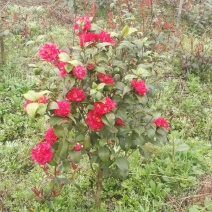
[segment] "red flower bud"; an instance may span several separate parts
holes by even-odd
[[[116,125],[119,126],[123,126],[124,124],[123,120],[119,118],[117,118],[116,121]]]
[[[79,143],[76,143],[75,147],[74,145],[74,150],[77,151],[82,151],[80,150],[84,147]]]
[[[160,117],[161,118],[158,118],[153,121],[156,125],[158,127],[162,127],[166,129],[167,131],[169,126],[169,125],[167,121],[165,119]]]
[[[91,62],[89,62],[86,67],[88,71],[92,71],[95,67],[95,64]]]

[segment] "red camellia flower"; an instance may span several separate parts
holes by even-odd
[[[144,81],[142,80],[137,80],[139,81],[133,80],[132,79],[131,83],[134,88],[141,96],[145,96],[147,91],[147,89]]]
[[[69,103],[68,103],[64,100],[57,102],[58,107],[59,107],[58,109],[54,109],[54,114],[58,116],[68,116],[70,113],[71,107]]]
[[[48,162],[52,160],[53,154],[53,153],[50,147],[50,144],[41,142],[37,144],[36,147],[33,148],[31,152],[31,156],[33,160],[37,162],[37,163],[41,165],[45,165]]]
[[[82,151],[80,150],[84,147],[79,143],[76,143],[75,147],[74,145],[74,150],[77,151]]]
[[[47,61],[47,62],[51,62],[55,60],[56,59],[57,59],[59,52],[59,47],[58,49],[57,45],[54,44],[49,42],[50,43],[46,43],[43,47],[42,45],[39,49],[39,54],[40,58],[41,58]]]
[[[104,125],[103,121],[102,120],[102,115],[98,113],[93,110],[90,110],[87,115],[86,124],[89,125],[90,129],[93,130],[100,130]]]
[[[73,88],[67,92],[66,97],[67,100],[75,102],[80,102],[86,98],[86,97],[83,90],[79,88]]]
[[[62,61],[60,61],[59,54],[62,53],[68,53],[64,50],[59,50],[59,51],[58,55],[56,59],[53,63],[60,71],[60,75],[61,77],[65,77],[67,74],[67,72],[65,66],[66,65],[69,63]]]
[[[116,125],[119,126],[123,126],[124,124],[123,120],[121,118],[117,118],[116,121]]]
[[[111,111],[115,108],[116,104],[117,103],[108,97],[106,97],[105,102],[98,102],[94,103],[94,108],[95,112],[96,112],[102,115],[107,113]]]
[[[114,80],[111,75],[106,74],[102,73],[99,73],[98,76],[99,81],[106,84],[114,84]]]
[[[27,105],[31,103],[33,103],[33,101],[29,100],[26,99],[24,103],[24,111],[26,112]]]
[[[81,65],[77,65],[72,71],[75,77],[81,80],[83,80],[85,75],[86,75],[86,70],[85,72],[84,66]]]
[[[80,46],[81,48],[84,47],[85,44],[89,42],[96,42],[97,40],[97,34],[96,34],[92,32],[86,32],[78,34],[80,41]]]
[[[68,73],[67,72],[65,68],[64,69],[60,69],[60,76],[64,78]]]
[[[110,34],[105,31],[101,31],[98,35],[98,41],[103,42],[107,42],[112,44],[113,46],[115,43],[112,39],[110,35]]]
[[[49,98],[48,97],[44,95],[44,96],[41,97],[35,102],[45,104],[48,102]]]
[[[91,27],[91,22],[90,17],[86,16],[80,16],[82,17],[78,17],[75,22],[74,27],[75,32],[77,30],[81,32],[82,31],[84,32],[90,29]]]
[[[161,118],[158,118],[153,121],[156,125],[158,127],[163,127],[167,130],[168,130],[169,124],[168,123],[164,118],[160,117]]]
[[[49,128],[46,132],[44,139],[45,139],[47,143],[51,145],[55,143],[58,139],[59,138],[55,135],[54,130],[53,128]]]
[[[58,66],[58,68],[60,71],[60,76],[65,77],[67,75],[67,71],[66,70],[65,65],[67,65],[67,63],[62,61],[59,61],[59,60],[54,64],[57,68]]]
[[[95,64],[91,62],[89,62],[86,66],[86,67],[88,71],[92,71],[95,67]]]

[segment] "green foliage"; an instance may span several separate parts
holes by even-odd
[[[171,117],[171,124],[170,126],[171,130],[177,130],[183,138],[195,137],[211,141],[211,113],[212,115],[211,106],[211,96],[210,94],[212,89],[211,84],[202,84],[200,78],[193,75],[189,75],[187,81],[180,78],[177,79],[171,78],[164,84],[164,92],[160,95],[160,99],[157,106],[164,111],[167,115]],[[163,103],[168,102],[168,105]]]
[[[211,13],[212,5],[210,0],[205,0],[207,1],[193,1],[192,10],[186,11],[183,13],[183,17],[186,21],[188,25],[190,31],[195,33],[199,35],[201,35],[207,31],[210,31],[210,29],[212,22],[212,15]]]

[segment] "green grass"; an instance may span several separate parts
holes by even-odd
[[[212,146],[204,141],[200,141],[193,139],[186,142],[181,139],[180,144],[188,144],[188,150],[184,151],[176,151],[174,159],[172,162],[172,145],[171,143],[161,148],[150,146],[147,147],[151,155],[151,159],[142,158],[137,151],[130,158],[131,164],[129,177],[124,181],[109,179],[105,179],[103,187],[102,198],[102,207],[100,211],[123,211],[174,211],[171,202],[167,201],[169,196],[178,195],[186,195],[187,189],[194,190],[198,183],[198,178],[203,174],[212,172],[212,157],[211,150]],[[35,211],[50,211],[49,207],[36,201],[33,194],[30,189],[35,185],[39,185],[42,178],[43,172],[41,168],[33,163],[29,157],[30,151],[35,141],[26,140],[24,145],[22,140],[2,145],[0,157],[2,164],[0,168],[1,174],[1,179],[0,190],[3,194],[4,206],[8,211],[26,211],[31,208]],[[94,179],[87,169],[86,163],[84,162],[80,166],[82,169],[82,175],[76,179],[76,183],[82,188],[79,190],[73,185],[66,186],[62,191],[62,196],[59,196],[52,204],[55,211],[73,211],[77,210],[84,211],[94,211],[91,184]]]

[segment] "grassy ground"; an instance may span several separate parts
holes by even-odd
[[[212,107],[211,84],[203,81],[197,75],[189,74],[187,81],[169,71],[177,67],[164,63],[163,69],[167,69],[170,75],[163,80],[164,91],[158,95],[157,105],[169,118],[171,124],[168,144],[162,148],[146,145],[151,159],[142,158],[137,151],[131,157],[130,177],[124,181],[120,181],[112,179],[105,180],[102,195],[102,205],[100,211],[143,211],[148,212],[169,211],[210,211],[212,203],[212,140],[211,133]],[[41,139],[46,128],[45,124],[45,118],[39,120],[35,123],[29,121],[23,110],[23,93],[31,89],[39,89],[38,80],[28,64],[39,62],[37,52],[38,46],[48,41],[56,42],[60,47],[68,46],[71,39],[70,25],[65,26],[49,24],[52,20],[42,22],[48,18],[48,14],[43,7],[21,7],[22,14],[31,14],[28,22],[29,32],[28,36],[22,36],[20,31],[15,31],[5,38],[6,63],[0,66],[1,79],[0,84],[0,161],[0,211],[34,211],[38,212],[57,211],[95,211],[92,195],[95,186],[94,177],[90,172],[85,161],[81,166],[81,174],[77,179],[76,183],[80,188],[74,184],[64,187],[62,194],[53,203],[54,210],[36,200],[31,190],[34,186],[39,184],[43,174],[43,170],[30,160],[30,149]],[[10,12],[18,10],[13,5],[9,6]],[[63,39],[59,38],[62,33]]]

